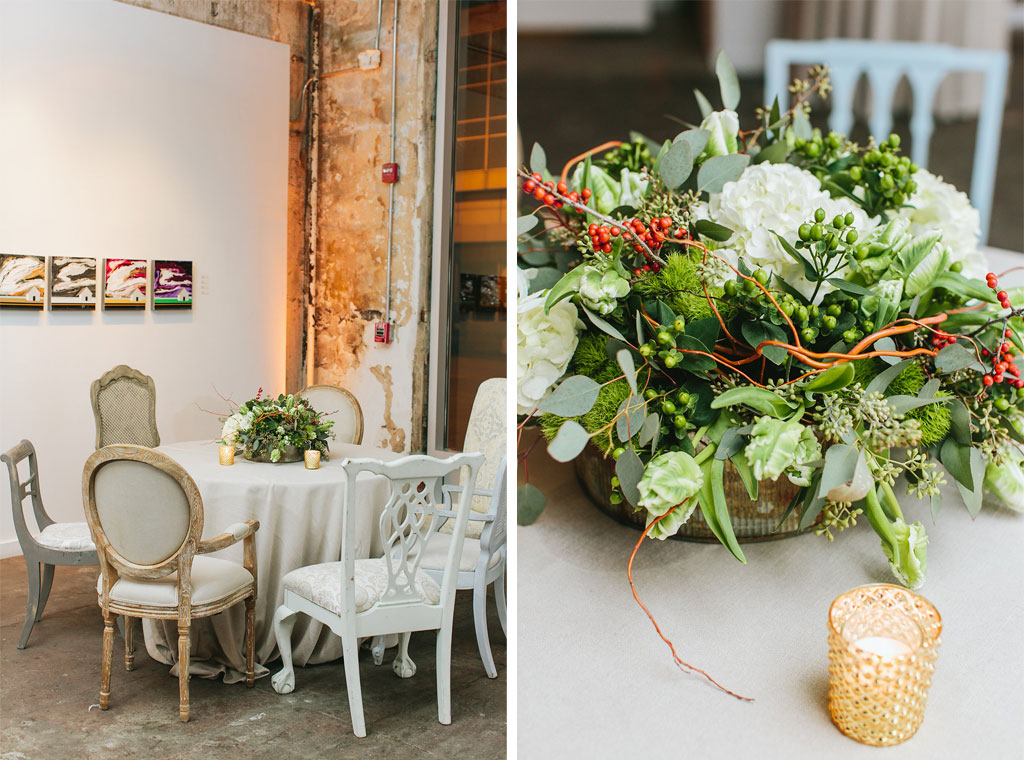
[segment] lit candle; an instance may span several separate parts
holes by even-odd
[[[309,449],[304,452],[304,456],[305,468],[311,470],[318,469],[320,465],[321,453],[319,450],[313,449]]]
[[[232,445],[221,445],[219,448],[219,463],[223,466],[229,466],[234,464],[235,447]]]
[[[912,652],[911,648],[903,642],[895,639],[879,636],[870,636],[859,639],[853,643],[854,647],[867,651],[885,658],[897,657],[907,655]]]

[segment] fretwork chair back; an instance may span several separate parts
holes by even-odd
[[[451,723],[451,644],[455,589],[461,546],[470,512],[469,502],[475,477],[483,458],[482,454],[457,454],[445,459],[415,454],[388,463],[370,459],[345,459],[346,482],[341,560],[300,568],[284,576],[284,603],[275,611],[274,626],[284,668],[272,677],[272,686],[280,694],[293,692],[295,680],[290,637],[297,612],[306,614],[326,625],[342,639],[347,690],[355,736],[366,735],[358,661],[358,647],[360,638],[400,633],[399,651],[393,664],[394,673],[405,679],[415,674],[415,666],[408,654],[410,631],[437,630],[436,655],[438,718],[443,725]],[[378,526],[386,549],[383,558],[355,559],[355,511],[372,507],[358,502],[357,478],[364,473],[386,477],[390,490]],[[429,549],[439,519],[454,518],[454,530],[440,586],[420,568],[420,559]],[[442,486],[444,478],[461,467],[466,488],[454,510],[445,508]]]
[[[82,488],[87,520],[97,547],[101,572],[96,588],[104,620],[103,651],[99,705],[105,711],[109,706],[115,616],[125,615],[125,667],[133,670],[132,619],[138,617],[178,621],[179,718],[187,722],[190,714],[189,691],[190,626],[193,619],[216,614],[243,600],[245,604],[246,685],[254,684],[254,606],[257,591],[255,541],[258,520],[230,525],[224,533],[202,542],[204,516],[202,500],[195,482],[177,462],[159,451],[135,445],[111,445],[94,452],[85,463]],[[243,565],[205,555],[243,540]]]
[[[42,501],[37,456],[34,446],[29,440],[24,440],[1,455],[0,459],[7,465],[15,531],[26,563],[28,576],[28,596],[25,620],[17,646],[20,650],[25,648],[35,623],[40,620],[50,593],[56,565],[75,566],[98,565],[98,556],[86,522],[58,523],[49,516]],[[31,497],[32,511],[38,533],[34,535],[29,529],[25,514],[25,501]],[[27,464],[28,476],[23,479],[18,467]]]
[[[871,135],[882,141],[890,134],[892,122],[891,110],[893,95],[900,79],[905,75],[913,91],[913,111],[910,123],[912,142],[911,159],[921,167],[927,166],[933,123],[933,102],[939,86],[947,74],[955,72],[984,72],[984,84],[975,145],[970,198],[980,217],[981,243],[988,237],[1009,60],[1006,51],[970,49],[941,44],[844,39],[811,40],[772,40],[767,43],[765,63],[765,101],[770,104],[777,95],[781,109],[785,110],[789,104],[790,65],[826,64],[830,71],[832,109],[829,121],[830,128],[841,134],[848,134],[853,124],[853,103],[857,83],[862,73],[868,77],[873,105],[869,123]]]
[[[506,404],[507,382],[506,378],[490,378],[479,386],[470,415],[464,446],[465,451],[482,451],[485,457],[473,494],[471,520],[461,554],[456,588],[460,590],[472,589],[475,628],[478,647],[486,673],[491,679],[497,676],[488,634],[486,605],[488,585],[494,584],[495,604],[502,631],[507,633],[504,582],[506,562],[507,461],[506,456]],[[443,530],[422,560],[425,571],[438,581],[443,571],[450,536]],[[443,487],[449,500],[462,491],[461,485]]]
[[[363,434],[363,417],[360,405],[354,395],[345,389],[330,385],[321,384],[307,387],[296,394],[308,400],[313,408],[322,413],[323,416],[334,421],[333,431],[335,440],[341,443],[361,444]]]
[[[96,449],[113,444],[130,444],[148,447],[159,446],[160,440],[155,417],[155,384],[152,378],[126,365],[118,365],[91,383],[90,393],[96,425]]]

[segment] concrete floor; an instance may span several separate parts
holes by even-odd
[[[297,691],[284,697],[273,692],[269,677],[258,680],[253,689],[195,677],[190,681],[192,717],[186,725],[177,720],[178,682],[166,666],[150,659],[137,632],[136,670],[128,672],[123,669],[123,640],[116,638],[110,709],[104,713],[97,708],[100,674],[102,624],[95,593],[96,568],[57,568],[50,600],[24,651],[16,648],[23,621],[27,586],[24,562],[20,557],[0,560],[0,760],[87,758],[160,760],[174,758],[271,758],[275,760],[331,758],[504,758],[506,750],[506,645],[491,599],[489,603],[489,631],[499,678],[487,679],[476,648],[470,591],[457,594],[452,660],[452,725],[437,723],[433,633],[413,634],[409,652],[419,668],[413,679],[399,679],[390,669],[391,649],[382,667],[374,667],[369,651],[361,651],[361,678],[368,737],[358,740],[352,733],[342,662],[296,669]]]

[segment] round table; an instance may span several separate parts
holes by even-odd
[[[331,443],[331,455],[318,470],[306,470],[302,462],[277,464],[251,462],[238,455],[233,466],[220,466],[216,442],[186,442],[161,446],[157,449],[178,461],[197,483],[204,505],[204,540],[217,535],[232,523],[253,519],[261,521],[256,536],[257,578],[255,649],[257,677],[270,672],[261,665],[278,657],[272,622],[273,612],[283,600],[282,577],[297,567],[340,560],[346,477],[341,464],[346,457],[369,457],[387,461],[403,456],[386,450],[351,444]],[[242,680],[244,672],[244,607],[240,604],[217,616],[193,620],[190,671],[195,676],[215,677],[223,673],[226,683]],[[386,496],[386,478],[364,474],[358,481],[356,557],[380,556],[383,550],[377,527]],[[324,663],[342,657],[341,640],[319,623],[300,615],[293,632],[293,657],[297,665]],[[146,648],[152,658],[172,666],[177,660],[175,621],[143,620]],[[242,542],[210,556],[242,563]]]

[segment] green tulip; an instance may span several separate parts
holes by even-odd
[[[663,515],[671,509],[695,496],[703,484],[703,473],[693,457],[683,452],[670,451],[653,458],[648,464],[638,484],[638,489],[640,496],[639,505],[645,507],[650,514],[656,517]],[[689,517],[696,505],[696,498],[690,503],[676,512],[685,512],[681,519],[680,524]]]
[[[925,579],[927,547],[928,541],[923,524],[919,522],[908,525],[901,519],[896,519],[892,526],[896,541],[894,545],[882,540],[882,547],[888,559],[892,573],[908,588],[915,589],[923,585]]]

